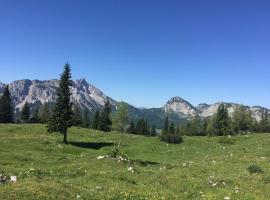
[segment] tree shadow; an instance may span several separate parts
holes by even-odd
[[[161,163],[151,161],[141,160],[135,160],[135,162],[143,166],[159,165]]]
[[[104,147],[111,146],[115,145],[113,144],[115,143],[99,142],[69,142],[68,144],[78,147],[82,148],[86,148],[98,150]]]

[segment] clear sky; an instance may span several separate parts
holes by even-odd
[[[191,0],[92,0],[0,0],[0,81],[6,83],[19,79],[47,79],[58,78],[67,59],[72,67],[74,79],[84,78],[98,87],[106,94],[117,100],[123,100],[139,107],[162,107],[171,96],[180,96],[195,105],[199,103],[213,103],[221,100],[251,105],[260,105],[270,108],[270,0]]]

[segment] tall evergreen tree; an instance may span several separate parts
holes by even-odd
[[[258,124],[256,129],[258,130],[256,131],[263,132],[269,132],[270,130],[270,123],[268,118],[268,114],[266,110],[265,112],[262,113],[262,117]]]
[[[0,123],[13,123],[13,109],[11,96],[8,85],[6,87],[3,94],[0,98]]]
[[[87,110],[86,109],[83,113],[82,122],[82,127],[85,128],[89,128],[90,127],[90,123],[89,114]]]
[[[39,109],[37,107],[32,114],[31,119],[30,117],[30,122],[33,123],[40,123]]]
[[[81,125],[82,127],[82,114],[79,106],[77,104],[76,106],[74,106],[72,111],[73,113],[72,120],[72,122],[73,120],[72,125],[80,127]]]
[[[137,120],[136,127],[136,133],[139,134],[146,135],[150,135],[150,128],[146,119],[142,118],[141,118]]]
[[[234,131],[239,132],[246,132],[251,129],[253,122],[252,115],[251,117],[251,112],[246,110],[244,106],[237,106],[233,114],[233,118],[232,119]]]
[[[99,125],[100,114],[98,110],[97,110],[94,115],[94,116],[92,124],[92,128],[96,130],[98,129]]]
[[[228,113],[228,111],[225,105],[223,103],[219,105],[216,117],[214,121],[214,127],[215,135],[228,135],[232,133],[231,125]]]
[[[175,134],[175,129],[173,121],[172,123],[171,121],[168,131],[169,134]]]
[[[176,128],[176,134],[180,134],[180,129],[179,124]]]
[[[168,115],[165,119],[164,124],[162,131],[162,134],[167,134],[169,129],[169,124]]]
[[[72,86],[71,73],[71,69],[69,64],[67,63],[64,67],[64,71],[61,75],[59,87],[57,91],[57,98],[55,106],[53,110],[53,112],[49,119],[47,126],[49,132],[59,132],[64,135],[63,136],[63,143],[67,143],[67,134],[68,128],[72,126],[72,115],[73,117],[72,109],[72,105],[70,101],[71,92],[70,87]]]
[[[155,125],[152,125],[150,133],[153,137],[154,136],[157,134]]]
[[[21,111],[21,112],[20,116],[22,121],[25,122],[29,122],[30,116],[30,109],[28,103],[26,102],[23,107]]]
[[[45,123],[44,124],[48,123],[48,121],[50,117],[50,112],[49,105],[48,103],[44,103],[46,104],[42,105],[39,112],[40,112],[40,119],[41,123]]]
[[[128,132],[128,133],[135,134],[136,132],[136,130],[134,122],[131,120],[129,125]]]
[[[112,131],[111,130],[112,122],[110,117],[111,113],[111,109],[109,100],[108,99],[105,103],[104,107],[101,113],[100,112],[99,125],[99,130],[106,132]]]

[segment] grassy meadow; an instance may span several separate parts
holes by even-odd
[[[123,139],[123,144],[121,150],[123,159],[119,158],[105,157],[113,150],[113,144],[118,142],[121,134],[113,133],[104,133],[88,129],[70,128],[68,137],[69,145],[62,144],[62,135],[47,133],[44,125],[0,125],[0,174],[7,177],[15,175],[19,178],[16,183],[7,182],[0,185],[0,199],[10,200],[19,199],[35,200],[40,199],[107,199],[116,200],[127,199],[132,200],[155,199],[222,199],[242,199],[247,200],[270,199],[270,134],[252,134],[223,139],[219,137],[184,137],[184,144],[167,144],[159,141],[158,137],[148,137],[126,134]],[[259,165],[264,172],[250,173],[247,168],[253,164]]]

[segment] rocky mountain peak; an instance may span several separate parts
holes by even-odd
[[[205,103],[202,103],[197,105],[197,109],[200,111],[207,109],[211,106],[210,105]]]
[[[24,79],[22,80],[16,80],[9,84],[9,86],[16,112],[19,112],[25,103],[29,103],[31,107],[35,107],[47,103],[54,103],[56,99],[56,91],[59,86],[59,80],[54,79],[42,81],[38,80],[34,80]],[[90,84],[84,79],[80,79],[78,80],[74,80],[71,89],[72,94],[71,97],[71,101],[82,109],[86,109],[92,112],[99,108],[103,106],[106,100],[108,98],[112,105],[116,105],[116,101],[108,97],[101,91],[91,84]],[[7,84],[0,84],[0,93],[3,92],[4,88]]]
[[[165,112],[174,112],[182,114],[188,116],[193,116],[197,114],[198,112],[196,108],[189,103],[189,102],[178,96],[174,97],[172,97],[166,104],[164,108],[165,110]]]

